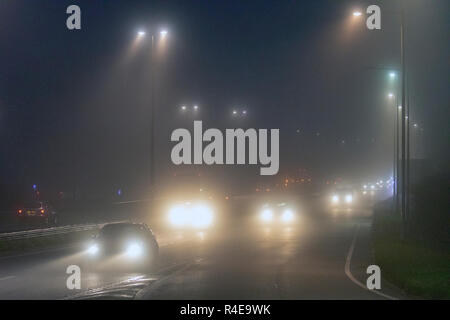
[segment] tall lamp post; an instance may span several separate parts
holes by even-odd
[[[409,109],[406,99],[406,72],[405,49],[405,15],[403,7],[399,13],[400,17],[400,38],[401,74],[402,78],[401,97],[401,152],[401,203],[402,232],[402,237],[404,237],[406,231],[408,214],[407,211],[407,199],[408,195],[407,192],[408,188],[407,169],[407,164],[409,168],[409,157],[407,160],[407,132],[406,128]],[[356,11],[352,13],[354,17],[359,17],[362,15],[360,11]]]
[[[155,33],[150,33],[151,41],[151,78],[151,97],[150,114],[151,118],[150,139],[150,165],[149,176],[150,182],[151,192],[154,192],[155,183],[156,179],[155,172],[155,119],[156,112],[155,107],[155,61],[155,47],[154,43],[155,39]],[[167,31],[162,29],[159,33],[160,39],[164,39],[167,35]],[[146,31],[140,30],[137,34],[138,37],[141,38],[147,35]]]

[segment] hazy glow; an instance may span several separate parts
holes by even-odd
[[[270,209],[266,209],[261,212],[261,216],[260,216],[262,221],[267,222],[269,222],[273,220],[273,213]]]
[[[347,194],[345,197],[345,202],[348,203],[352,203],[353,199],[352,195],[351,194]]]
[[[146,35],[146,32],[142,30],[141,30],[137,32],[137,36],[140,37],[142,37]]]
[[[354,11],[356,12],[353,12],[353,16],[358,17],[362,15],[362,13],[358,11]]]
[[[128,245],[126,251],[126,255],[131,258],[136,258],[142,255],[143,254],[143,250],[142,245],[141,245],[138,243],[132,243]]]
[[[192,226],[196,227],[197,228],[203,228],[208,227],[212,224],[213,216],[212,212],[207,206],[201,205],[197,205],[197,206],[193,208],[191,215],[191,220]]]
[[[339,202],[339,196],[337,195],[333,195],[331,200],[333,201],[331,202],[335,204]]]
[[[169,212],[169,221],[173,226],[178,227],[182,227],[205,228],[211,226],[213,219],[213,212],[208,206],[200,204],[193,206],[192,207],[189,202],[188,204],[173,207]]]
[[[289,209],[286,209],[283,213],[281,217],[281,220],[284,222],[291,222],[295,219],[293,211]]]
[[[87,251],[90,255],[96,255],[98,253],[99,249],[98,245],[96,244],[94,244],[90,246]]]

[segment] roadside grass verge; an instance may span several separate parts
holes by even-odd
[[[374,235],[374,251],[376,264],[380,266],[384,278],[402,289],[407,293],[411,295],[427,299],[450,299],[450,253],[445,249],[423,244],[416,240],[408,240],[402,241],[400,237],[401,223],[401,218],[393,215],[387,208],[376,208],[373,227]]]
[[[84,241],[89,240],[92,234],[96,233],[96,230],[89,230],[85,231],[80,231],[72,232],[64,234],[52,235],[25,239],[9,240],[0,240],[0,255],[6,255],[16,253],[21,253],[49,249],[66,246],[80,244]]]

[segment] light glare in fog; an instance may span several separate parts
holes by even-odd
[[[337,204],[339,201],[339,197],[337,195],[333,195],[332,198],[332,203]]]
[[[98,253],[99,249],[97,244],[94,244],[90,246],[87,251],[90,255],[96,255]]]
[[[346,203],[350,203],[354,200],[353,199],[352,195],[349,194],[345,196],[345,201]]]
[[[288,209],[286,209],[283,213],[282,217],[281,218],[283,222],[290,222],[294,220],[294,214],[292,210]]]
[[[205,228],[210,227],[213,221],[213,213],[211,209],[206,205],[200,204],[193,206],[189,203],[184,204],[186,205],[181,205],[173,207],[169,212],[169,221],[173,226],[178,227],[182,227]]]
[[[143,252],[142,247],[139,243],[132,243],[128,245],[126,251],[126,255],[131,258],[136,258],[142,255]]]
[[[271,210],[270,209],[266,209],[262,211],[261,216],[262,221],[267,222],[268,222],[272,221],[273,217],[273,214]]]

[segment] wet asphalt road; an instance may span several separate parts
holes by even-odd
[[[233,223],[224,223],[223,228],[210,230],[202,234],[164,231],[156,234],[161,246],[159,263],[152,270],[140,271],[111,268],[92,270],[84,266],[83,247],[76,246],[29,254],[0,257],[0,299],[372,299],[403,298],[400,292],[383,281],[381,291],[390,296],[381,296],[358,285],[355,280],[364,284],[368,275],[364,272],[372,262],[372,251],[370,245],[371,208],[360,208],[352,211],[334,212],[312,206],[300,214],[295,223],[289,226],[277,225],[263,225],[250,214],[240,215],[241,219],[233,218]],[[81,289],[69,290],[66,286],[66,268],[71,264],[81,265]],[[353,279],[345,271],[346,263]],[[351,260],[349,254],[352,247]]]

